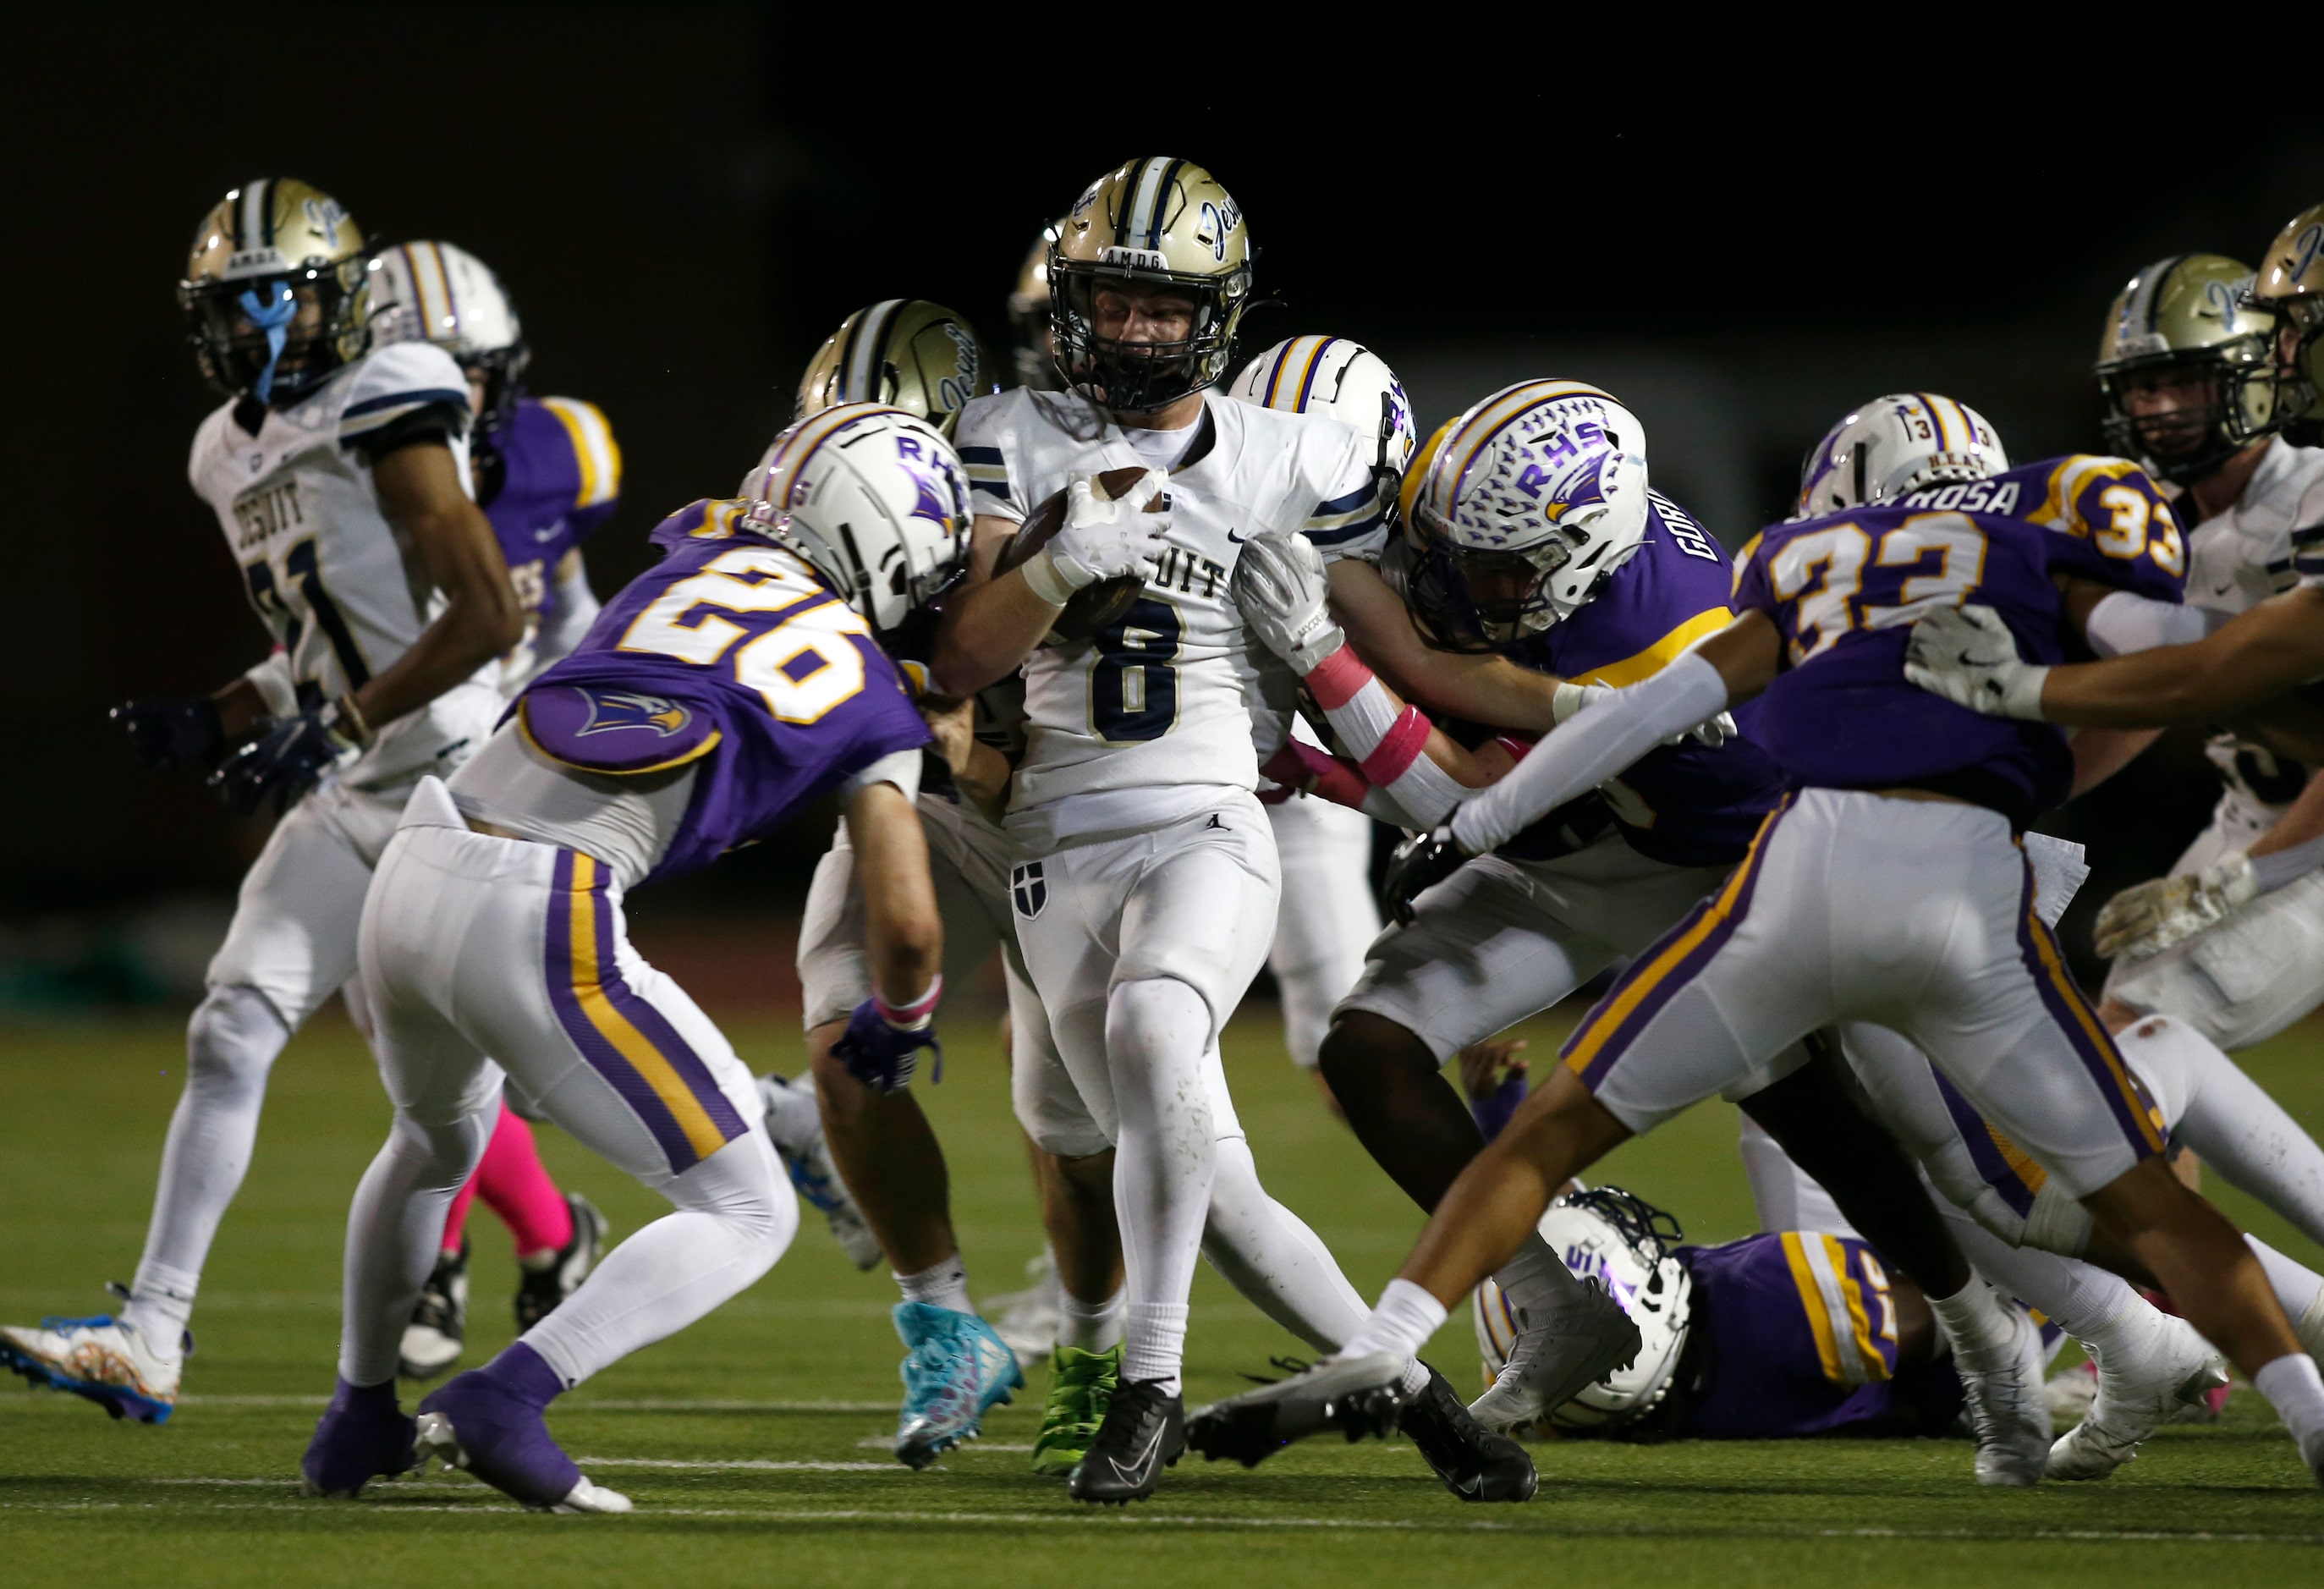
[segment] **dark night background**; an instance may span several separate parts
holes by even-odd
[[[263,642],[211,516],[184,484],[184,453],[212,397],[193,369],[171,292],[195,223],[227,188],[259,173],[300,175],[337,196],[380,241],[443,236],[484,256],[516,294],[533,348],[533,389],[590,398],[610,415],[627,463],[623,507],[588,550],[601,595],[643,566],[647,528],[693,497],[724,493],[784,420],[804,358],[850,309],[890,295],[946,301],[1005,346],[1002,299],[1031,236],[1094,175],[1130,155],[1166,149],[1206,162],[1242,203],[1262,252],[1259,285],[1287,306],[1251,318],[1245,353],[1304,330],[1360,337],[1401,371],[1426,428],[1512,378],[1566,374],[1606,384],[1647,423],[1655,481],[1736,544],[1785,504],[1803,450],[1847,404],[1895,388],[1939,389],[1984,411],[2021,460],[2099,445],[2089,365],[2109,297],[2143,262],[2198,248],[2250,258],[2324,182],[2324,128],[2200,116],[2159,136],[2153,100],[2077,101],[2070,121],[2029,115],[2044,74],[2017,64],[2006,98],[1991,75],[1825,92],[1865,50],[1821,60],[1729,21],[1683,61],[1632,41],[1578,46],[1602,71],[1517,71],[1547,45],[1519,28],[1501,44],[1446,24],[1425,60],[1303,73],[1246,48],[1193,69],[1102,75],[1076,66],[1063,14],[1023,13],[1023,50],[982,60],[881,13],[862,25],[744,7],[78,10],[13,31],[0,101],[9,134],[9,540],[0,714],[0,1003],[81,977],[97,993],[139,984],[98,964],[191,937],[198,971],[261,827],[230,821],[193,782],[138,778],[103,710],[129,694],[206,692],[255,660]],[[2213,790],[2190,743],[2166,746],[2050,826],[2091,841],[2099,868],[2085,900],[2162,868],[2206,813]],[[659,910],[716,915],[794,901],[822,838],[800,833],[671,892]],[[1597,82],[1587,102],[1537,81]]]

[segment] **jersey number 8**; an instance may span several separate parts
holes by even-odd
[[[1165,736],[1176,725],[1178,707],[1178,680],[1174,663],[1179,652],[1184,627],[1177,610],[1166,601],[1143,596],[1093,637],[1095,651],[1090,685],[1091,719],[1098,738],[1115,744],[1150,742]]]

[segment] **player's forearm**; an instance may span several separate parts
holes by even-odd
[[[991,821],[997,823],[1005,816],[1013,770],[1006,756],[993,746],[973,741],[964,760],[953,765],[955,786],[961,795]]]
[[[928,669],[932,688],[945,696],[965,698],[1012,674],[1048,633],[1061,607],[1042,598],[1027,582],[1020,568],[984,581],[947,603]]]
[[[568,551],[558,566],[550,610],[544,615],[536,642],[536,662],[543,668],[565,657],[580,642],[602,608],[591,585],[578,550]]]
[[[2165,646],[2099,662],[2052,667],[2042,683],[2042,717],[2063,725],[2111,727],[2155,727],[2220,718],[2247,709],[2324,675],[2324,592],[2301,589],[2279,596],[2238,616],[2200,643]]]
[[[1429,646],[1415,628],[1407,607],[1370,564],[1344,559],[1330,566],[1332,612],[1359,654],[1401,696],[1425,708],[1496,726],[1542,733],[1554,725],[1554,699],[1557,678],[1525,670],[1499,656],[1444,651]]]
[[[364,722],[375,729],[415,711],[475,674],[479,669],[508,651],[522,635],[521,612],[504,576],[496,583],[477,579],[448,592],[447,606],[402,655],[353,696]]]
[[[846,806],[849,834],[865,909],[866,961],[875,992],[890,1005],[903,1008],[925,998],[936,982],[942,967],[943,933],[929,869],[925,836],[916,807],[899,790],[885,783],[873,783],[857,791]]]
[[[2150,729],[2126,730],[2092,728],[2075,734],[2070,745],[2075,767],[2072,793],[2078,797],[2114,775],[2153,744],[2162,731]]]
[[[2254,859],[2287,850],[2324,836],[2324,777],[2311,776],[2303,789],[2270,829],[2249,846],[2246,854]]]

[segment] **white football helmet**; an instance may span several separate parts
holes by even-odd
[[[1378,355],[1350,339],[1304,335],[1282,342],[1246,364],[1230,384],[1230,395],[1256,405],[1327,417],[1353,428],[1374,445],[1373,469],[1384,505],[1394,515],[1397,495],[1417,440],[1410,403],[1395,373]]]
[[[1571,1194],[1554,1202],[1538,1224],[1540,1234],[1579,1280],[1600,1283],[1624,1308],[1641,1333],[1643,1344],[1635,1361],[1548,1414],[1547,1422],[1562,1429],[1610,1431],[1639,1419],[1662,1403],[1671,1390],[1691,1328],[1692,1276],[1674,1251],[1683,1234],[1674,1216],[1618,1187],[1601,1187]],[[1498,1377],[1519,1331],[1513,1312],[1495,1282],[1489,1277],[1472,1296],[1472,1319],[1487,1385]]]
[[[822,411],[795,423],[780,434],[747,494],[754,503],[744,521],[749,528],[794,549],[885,641],[952,585],[964,568],[971,512],[966,475],[949,442],[929,422],[899,410],[872,404],[847,404]]]
[[[503,429],[513,410],[530,354],[514,305],[494,273],[475,255],[451,243],[424,239],[383,249],[370,262],[372,346],[423,338],[440,346],[466,368],[487,371],[484,412],[478,416],[479,429],[487,434]]]
[[[1469,409],[1451,428],[1431,457],[1412,508],[1418,530],[1437,541],[1467,587],[1471,620],[1488,641],[1505,645],[1545,629],[1584,605],[1643,543],[1649,507],[1646,445],[1641,423],[1603,391],[1572,381],[1535,380],[1512,385]]]
[[[1945,397],[1922,392],[1888,394],[1857,408],[1836,424],[1806,457],[1794,519],[1805,519],[1890,502],[1929,485],[1984,479],[2010,467],[1997,431],[1975,410]]]

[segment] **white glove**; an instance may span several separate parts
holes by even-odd
[[[1024,565],[1028,584],[1046,599],[1061,605],[1074,593],[1101,580],[1144,574],[1146,564],[1172,524],[1169,511],[1146,512],[1166,487],[1167,476],[1161,470],[1149,470],[1121,497],[1109,498],[1100,492],[1096,476],[1078,476],[1068,484],[1065,523],[1041,550]]]
[[[2261,892],[2259,879],[2246,854],[2232,851],[2195,873],[2152,880],[2120,892],[2101,909],[2094,927],[2094,947],[2102,956],[2142,959],[2155,955],[2210,927]]]
[[[1554,721],[1561,725],[1585,707],[1614,693],[1613,687],[1598,684],[1578,684],[1562,679],[1554,688],[1552,704]],[[1718,748],[1737,736],[1738,731],[1730,713],[1722,712],[1685,732],[1669,736],[1661,743],[1674,747],[1691,738],[1708,748]]]
[[[2015,640],[1998,613],[1989,606],[1970,605],[1957,608],[1940,608],[1917,621],[1911,631],[1904,667],[1905,676],[1917,686],[1980,714],[2042,721],[2041,697],[2049,668],[2023,661]]]
[[[1246,621],[1264,642],[1304,678],[1343,645],[1345,635],[1328,613],[1328,578],[1320,552],[1301,534],[1269,531],[1249,536],[1236,562],[1231,587]]]

